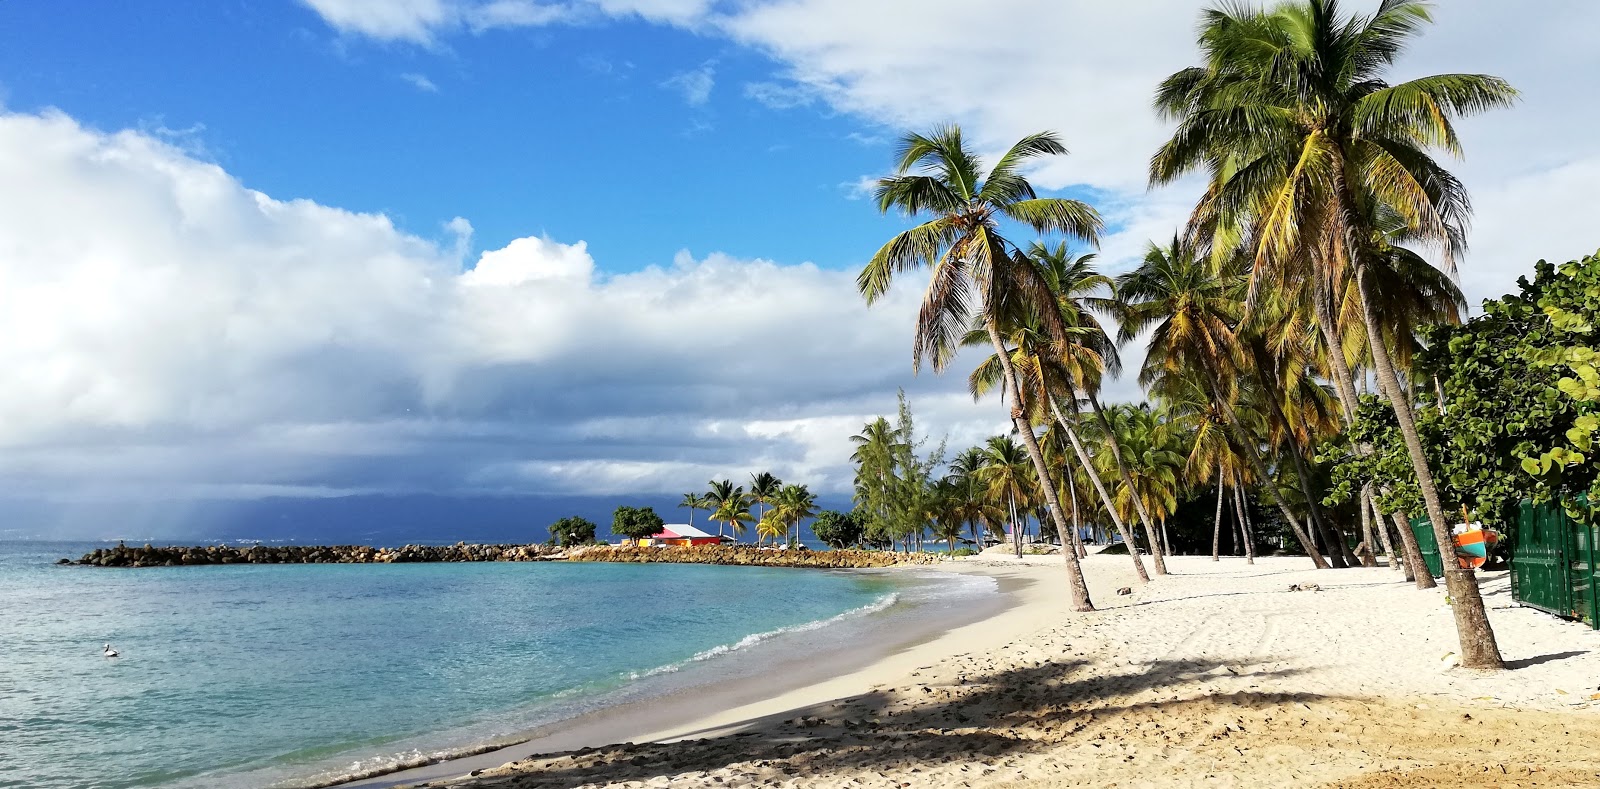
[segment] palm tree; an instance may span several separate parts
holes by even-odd
[[[981,550],[984,543],[979,529],[980,525],[988,522],[985,517],[984,501],[978,494],[980,483],[977,475],[987,461],[987,457],[981,448],[971,447],[957,455],[950,465],[951,476],[960,488],[960,500],[958,506],[962,518],[968,527],[974,544]]]
[[[747,504],[747,498],[742,486],[735,486],[731,480],[713,480],[708,483],[712,489],[703,498],[702,507],[712,511],[711,519],[719,522],[719,538],[725,536],[723,526],[728,523],[727,518],[719,517],[718,513],[722,513],[731,501],[741,505]]]
[[[902,140],[896,174],[879,180],[876,194],[881,212],[897,209],[912,217],[931,215],[926,221],[893,237],[869,261],[858,278],[858,288],[870,306],[886,294],[895,275],[923,265],[934,269],[914,332],[913,369],[926,357],[938,373],[948,363],[976,312],[983,321],[1005,368],[1012,421],[1041,480],[1047,476],[1044,460],[1020,399],[1021,384],[1011,367],[999,330],[999,319],[1024,304],[1044,305],[1054,299],[1048,283],[1031,260],[999,231],[1002,219],[1018,222],[1040,233],[1059,233],[1093,243],[1102,227],[1100,216],[1088,204],[1068,199],[1040,198],[1021,171],[1032,159],[1067,153],[1054,133],[1033,134],[1020,140],[986,173],[956,126],[939,128],[928,135],[911,133]],[[1094,610],[1075,554],[1066,561],[1070,606],[1075,611]],[[1042,486],[1058,532],[1068,529],[1052,485]],[[1062,333],[1058,314],[1047,309],[1048,322]]]
[[[1101,346],[1110,346],[1109,340],[1101,342],[1093,338],[1105,335],[1098,325],[1074,319],[1067,330],[1069,340],[1085,340],[1064,345],[1051,342],[1045,337],[1037,311],[1007,315],[1005,323],[1004,346],[1011,348],[1011,367],[1026,384],[1018,391],[1031,420],[1047,421],[1054,415],[1056,425],[1065,433],[1081,464],[1087,471],[1116,530],[1123,535],[1140,581],[1149,581],[1136,546],[1078,435],[1077,422],[1062,413],[1057,403],[1058,395],[1066,396],[1076,417],[1077,405],[1072,389],[1095,387],[1110,355]],[[969,387],[975,400],[1003,383],[1005,367],[999,355],[991,355],[969,375]],[[963,344],[973,346],[985,344],[988,338],[987,330],[978,327],[967,334]],[[1153,527],[1147,522],[1147,536],[1153,546],[1158,546]],[[1062,310],[1063,320],[1069,315]],[[1164,563],[1157,565],[1164,572]]]
[[[1068,400],[1075,421],[1079,412],[1077,392],[1082,392],[1103,429],[1110,429],[1098,396],[1104,374],[1118,375],[1122,368],[1116,345],[1095,314],[1114,316],[1121,314],[1122,306],[1111,278],[1097,272],[1093,266],[1094,254],[1073,256],[1063,243],[1052,249],[1036,242],[1028,254],[1046,274],[1056,295],[1055,306],[1068,329],[1064,346],[1058,343],[1057,358],[1067,390],[1072,393]],[[1164,554],[1155,538],[1155,527],[1146,511],[1141,506],[1137,513],[1152,547],[1152,558],[1157,576],[1167,574]],[[1117,472],[1126,485],[1128,474],[1119,447],[1111,446]],[[1142,564],[1129,542],[1140,580],[1148,580]],[[1051,409],[1066,430],[1073,431],[1075,426],[1067,424],[1053,402]],[[1098,473],[1085,457],[1082,462],[1098,479]]]
[[[774,497],[774,507],[772,514],[784,524],[783,534],[787,545],[790,541],[789,528],[792,523],[794,533],[794,541],[798,543],[801,519],[814,517],[816,513],[816,497],[805,485],[791,484],[782,487]]]
[[[962,482],[954,477],[948,476],[935,482],[932,487],[930,500],[934,539],[947,541],[951,554],[956,550],[956,542],[961,539],[966,527],[960,505],[963,498]]]
[[[749,496],[750,501],[757,505],[756,517],[758,521],[764,517],[764,506],[770,504],[782,486],[782,481],[767,471],[758,473],[751,473],[751,486]]]
[[[988,460],[979,474],[988,497],[997,506],[1004,507],[1012,527],[1012,537],[1020,557],[1021,554],[1021,525],[1018,513],[1027,511],[1030,503],[1036,497],[1039,485],[1026,451],[1008,436],[995,436],[988,439],[985,450]]]
[[[1107,419],[1112,429],[1101,437],[1109,451],[1096,454],[1100,458],[1110,457],[1109,444],[1119,444],[1129,473],[1127,481],[1116,490],[1114,501],[1126,518],[1132,518],[1135,508],[1141,508],[1162,524],[1176,510],[1184,457],[1174,449],[1174,440],[1163,417],[1155,412],[1147,404],[1114,406],[1108,410]],[[1168,543],[1163,529],[1161,542]]]
[[[688,508],[690,512],[689,524],[692,528],[694,520],[694,512],[699,509],[708,508],[708,500],[704,495],[691,492],[683,494],[678,507],[681,508]]]
[[[763,539],[771,539],[775,545],[779,538],[786,536],[788,526],[779,515],[777,509],[775,508],[766,513],[766,515],[758,519],[756,528],[758,547]]]
[[[1213,402],[1220,408],[1238,446],[1319,570],[1329,567],[1266,472],[1257,439],[1247,434],[1233,404],[1237,401],[1237,371],[1245,364],[1235,329],[1243,316],[1242,289],[1246,276],[1232,260],[1214,261],[1197,256],[1194,245],[1176,236],[1167,248],[1150,245],[1139,268],[1118,278],[1118,291],[1125,304],[1121,337],[1126,341],[1150,330],[1147,355],[1140,374],[1140,382],[1148,386],[1164,374],[1193,374],[1204,383]]]
[[[747,527],[754,519],[750,512],[748,502],[743,495],[728,498],[718,503],[711,516],[712,519],[728,526],[736,539],[744,534]],[[719,536],[723,533],[719,527]]]
[[[1486,75],[1441,74],[1390,85],[1383,75],[1431,18],[1426,4],[1417,0],[1383,0],[1371,16],[1345,16],[1336,0],[1293,0],[1264,11],[1240,5],[1206,11],[1198,39],[1207,64],[1182,70],[1164,81],[1156,106],[1180,125],[1151,163],[1152,182],[1165,184],[1199,168],[1212,174],[1210,193],[1227,223],[1251,227],[1257,276],[1269,283],[1298,276],[1285,269],[1298,268],[1322,293],[1333,294],[1342,278],[1353,280],[1378,382],[1396,416],[1437,541],[1448,546],[1451,537],[1443,507],[1384,337],[1373,273],[1375,239],[1368,207],[1379,203],[1395,213],[1412,233],[1442,247],[1448,259],[1460,245],[1470,207],[1463,186],[1428,154],[1436,148],[1458,156],[1462,150],[1451,119],[1512,104],[1517,94],[1504,80]],[[1473,574],[1449,565],[1445,571],[1465,667],[1504,667]]]

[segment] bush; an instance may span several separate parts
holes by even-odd
[[[664,526],[664,520],[650,507],[637,508],[628,506],[619,506],[614,513],[612,529],[613,534],[633,540],[639,540],[660,533]]]
[[[978,551],[967,547],[963,547],[955,550],[949,554],[953,557],[961,557],[977,555]]]
[[[561,518],[549,527],[549,543],[567,547],[576,545],[589,544],[595,542],[596,524],[584,518],[576,516]]]
[[[812,533],[820,540],[834,549],[842,549],[859,543],[863,536],[863,527],[860,519],[853,513],[844,513],[830,510],[819,513],[811,525]]]

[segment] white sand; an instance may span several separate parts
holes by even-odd
[[[1600,786],[1600,633],[1512,604],[1504,572],[1484,574],[1484,591],[1509,672],[1481,673],[1449,667],[1457,642],[1443,590],[1417,591],[1387,568],[1313,571],[1306,558],[1262,558],[1253,567],[1236,558],[1181,557],[1168,560],[1173,574],[1119,597],[1114,589],[1135,584],[1127,556],[1091,556],[1084,564],[1099,613],[1064,612],[1061,557],[984,557],[950,564],[952,571],[992,574],[1015,589],[1020,605],[836,679],[652,733],[637,744],[531,758],[450,786],[1001,786]],[[1318,584],[1322,591],[1288,591],[1291,584]]]

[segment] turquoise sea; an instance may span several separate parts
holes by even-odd
[[[100,545],[89,543],[0,542],[0,787],[295,786],[515,738],[519,733],[582,713],[731,676],[755,676],[810,650],[835,649],[899,616],[933,616],[993,590],[991,582],[918,572],[840,572],[738,567],[534,563],[224,566],[112,569],[55,566]],[[109,641],[122,655],[112,660],[100,656]]]

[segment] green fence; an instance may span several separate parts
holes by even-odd
[[[1596,570],[1596,562],[1600,557],[1596,527],[1583,525],[1571,519],[1558,503],[1533,504],[1524,500],[1520,506],[1516,529],[1512,536],[1512,560],[1511,565],[1513,596],[1518,603],[1543,610],[1561,617],[1585,621],[1592,627],[1600,628],[1600,577]]]
[[[1537,505],[1524,500],[1519,507],[1515,525],[1510,531],[1510,572],[1513,597],[1517,603],[1542,610],[1561,617],[1583,621],[1600,630],[1600,526],[1585,526],[1571,519],[1560,504],[1552,502]],[[1429,571],[1437,578],[1443,571],[1439,552],[1428,518],[1420,517],[1410,523]]]
[[[1427,516],[1410,520],[1411,530],[1415,536],[1426,566],[1433,577],[1443,577],[1443,568],[1436,540],[1432,531],[1431,523]]]

